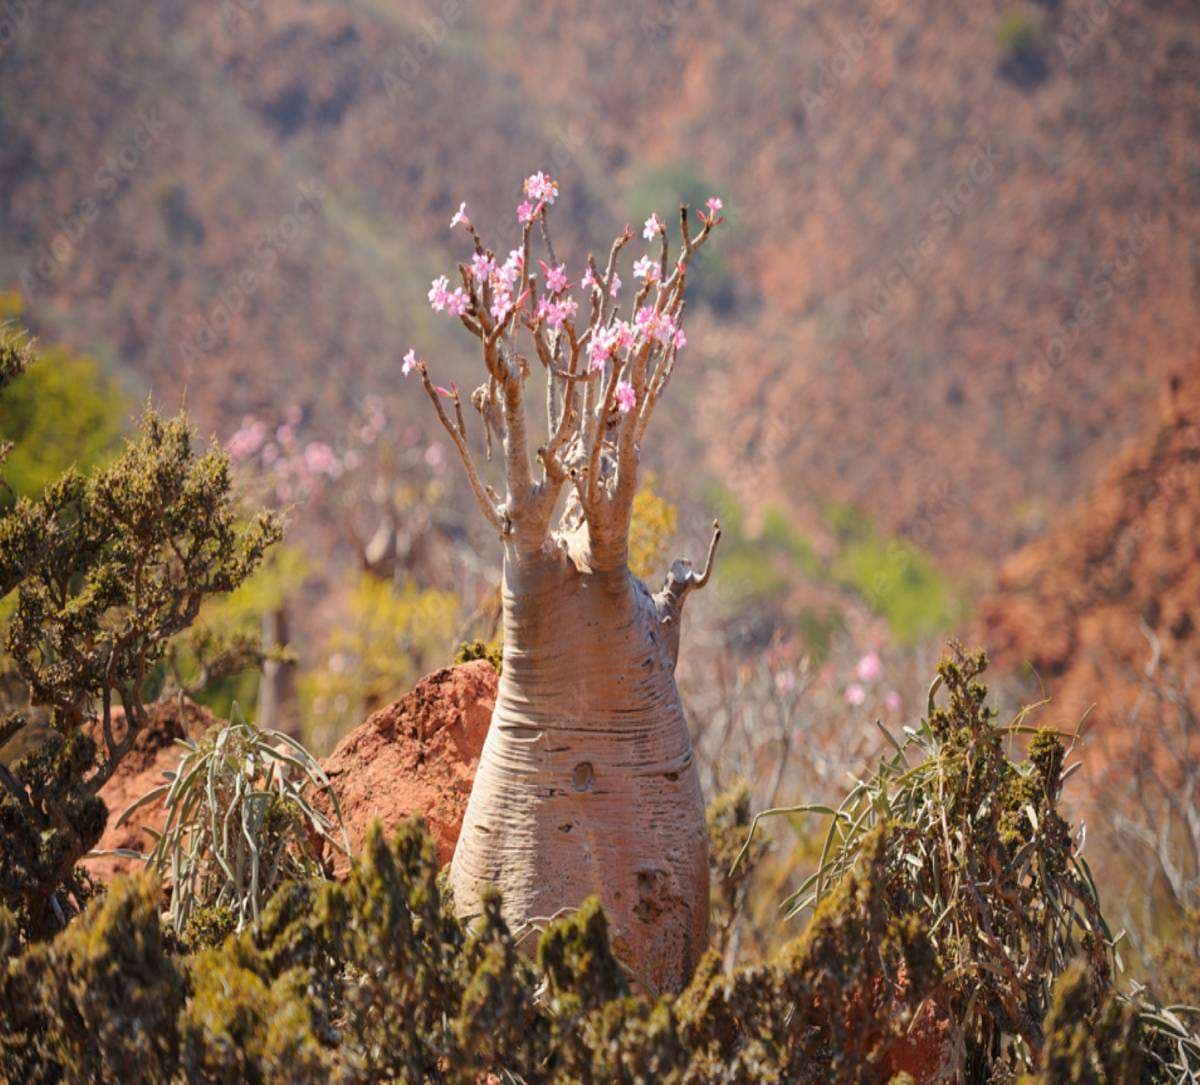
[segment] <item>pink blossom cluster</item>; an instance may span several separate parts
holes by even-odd
[[[324,481],[340,477],[349,466],[345,457],[340,457],[328,443],[319,440],[301,441],[297,433],[304,414],[298,406],[292,406],[287,411],[283,422],[273,428],[260,418],[250,415],[243,418],[240,428],[231,436],[226,445],[232,459],[241,463],[256,462],[271,474],[277,499],[287,502],[299,496],[311,496]],[[381,428],[387,422],[380,409],[377,414],[368,413],[368,424],[372,429],[372,441],[376,434],[375,426]]]
[[[577,313],[578,307],[577,301],[571,298],[552,300],[542,295],[538,300],[536,314],[538,320],[545,320],[552,328],[559,329],[565,321],[574,319]]]
[[[641,334],[656,341],[663,346],[679,349],[686,345],[686,336],[671,314],[658,312],[653,306],[646,305],[639,309],[635,321],[637,329]]]
[[[617,350],[631,350],[636,340],[636,332],[632,325],[624,321],[614,320],[607,326],[597,328],[588,346],[589,370],[602,370],[606,363],[612,359]]]
[[[634,277],[645,279],[649,282],[659,281],[661,277],[661,262],[649,256],[643,256],[636,261],[633,266]]]
[[[433,281],[428,296],[431,306],[435,312],[445,311],[452,316],[462,316],[466,313],[469,302],[469,297],[461,285],[450,292],[448,279],[444,274]]]
[[[847,685],[844,694],[844,698],[847,704],[856,707],[863,705],[867,699],[867,687],[883,678],[884,670],[881,658],[876,651],[870,650],[858,660],[855,669],[856,680]],[[884,703],[890,712],[898,712],[902,702],[899,694],[894,690],[888,690],[883,697]]]
[[[480,304],[486,304],[493,319],[503,324],[522,308],[533,291],[527,290],[515,297],[524,274],[522,249],[513,249],[501,265],[490,252],[475,251],[467,271],[471,288],[456,287],[452,291],[446,275],[433,280],[428,297],[434,311],[465,317],[471,309],[473,294]],[[588,330],[587,354],[589,372],[604,370],[610,363],[618,368],[646,344],[677,351],[687,345],[687,337],[675,316],[651,304],[640,307],[632,323],[613,318]],[[545,293],[538,297],[527,319],[532,329],[542,324],[557,330],[577,318],[580,303],[568,293],[572,288],[564,263],[539,261]],[[522,200],[516,211],[522,224],[532,223],[558,200],[558,183],[542,170],[524,179]],[[633,275],[649,284],[662,281],[662,259],[646,254],[633,263]],[[617,406],[624,413],[636,407],[636,392],[628,380],[620,379],[615,390]],[[655,212],[644,221],[643,237],[649,241],[666,236],[666,225]],[[705,202],[709,214],[697,213],[707,227],[721,220],[723,202],[714,195]],[[590,260],[580,279],[581,287],[598,292],[604,289]],[[463,202],[449,223],[452,229],[461,223],[475,234]],[[412,348],[403,356],[402,371],[406,376],[421,363]],[[607,285],[610,297],[616,297],[622,285],[615,268]],[[436,391],[451,397],[455,392],[437,387]]]

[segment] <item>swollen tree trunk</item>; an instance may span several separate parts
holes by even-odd
[[[709,907],[707,845],[704,808],[689,735],[674,678],[678,638],[645,587],[622,565],[609,571],[581,570],[563,548],[522,560],[510,551],[504,575],[504,662],[498,698],[450,872],[456,906],[463,915],[479,913],[481,890],[493,884],[502,891],[505,913],[528,924],[597,895],[605,907],[617,952],[651,989],[681,988],[707,944]]]
[[[707,582],[719,531],[715,531],[703,573],[678,560],[654,597],[627,569],[628,536],[643,435],[686,341],[682,328],[687,263],[722,219],[715,197],[696,237],[690,235],[688,209],[680,208],[681,251],[671,264],[665,225],[654,215],[644,229],[659,251],[634,265],[642,280],[626,321],[619,316],[617,258],[633,236],[628,228],[614,241],[603,273],[590,256],[583,279],[591,311],[585,327],[576,326],[579,304],[549,237],[545,214],[557,196],[557,184],[540,172],[526,180],[527,201],[517,210],[524,224],[521,246],[500,265],[460,208],[451,225],[462,223],[475,242],[472,263],[458,266],[462,285],[451,292],[446,276],[435,280],[428,295],[435,310],[455,314],[481,344],[487,379],[469,398],[481,415],[489,461],[497,440],[503,450],[503,497],[484,479],[471,452],[460,391],[436,386],[412,349],[405,357],[405,372],[416,370],[441,422],[459,454],[478,505],[504,545],[504,663],[499,695],[450,871],[457,910],[465,919],[479,913],[485,887],[499,887],[508,924],[524,933],[595,894],[608,914],[616,949],[638,978],[651,989],[682,988],[708,942],[708,869],[704,810],[689,736],[674,678],[683,606],[689,592]],[[545,442],[536,448],[536,478],[523,403],[532,367],[518,343],[524,330],[545,373]],[[536,223],[550,260],[541,283],[531,267],[530,241]]]

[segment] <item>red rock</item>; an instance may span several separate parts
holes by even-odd
[[[449,861],[457,839],[496,697],[498,677],[492,666],[483,660],[435,671],[421,680],[407,696],[376,712],[339,742],[322,764],[334,787],[354,852],[360,848],[371,823],[377,816],[388,833],[411,816],[423,816],[437,846],[440,863]],[[331,806],[327,796],[316,796],[314,803],[327,814]],[[339,858],[334,870],[340,877],[348,864]]]
[[[176,769],[184,751],[174,740],[185,736],[195,739],[220,721],[205,708],[187,699],[172,698],[147,707],[148,723],[100,793],[109,810],[108,824],[96,850],[131,849],[144,852],[153,846],[153,839],[143,828],[161,829],[166,817],[160,800],[137,810],[129,821],[117,828],[116,823],[122,812],[132,803],[153,788],[165,782],[163,773]],[[99,881],[108,881],[118,875],[142,869],[139,860],[113,857],[84,860],[83,864]],[[114,735],[118,742],[124,733],[125,721],[120,708],[113,712]]]

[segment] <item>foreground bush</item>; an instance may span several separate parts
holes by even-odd
[[[768,963],[727,972],[712,948],[680,995],[653,996],[640,988],[614,948],[606,915],[595,900],[545,926],[532,959],[517,949],[526,931],[510,931],[493,892],[472,924],[461,923],[443,890],[432,843],[419,824],[408,824],[388,843],[376,825],[346,883],[288,882],[240,934],[217,916],[198,915],[179,943],[162,927],[160,889],[150,880],[123,880],[56,939],[20,951],[13,916],[0,912],[0,1081],[472,1083],[612,1083],[858,1085],[940,1081],[1003,1085],[1128,1085],[1196,1080],[1200,1042],[1189,1030],[1186,1010],[1119,994],[1098,903],[1070,832],[1056,810],[1064,753],[1052,734],[1035,734],[1029,762],[1006,756],[977,679],[984,660],[961,655],[942,664],[939,683],[950,693],[896,755],[856,787],[842,807],[813,886],[817,897],[808,927]],[[743,795],[713,805],[714,854],[725,854],[748,817]],[[717,869],[722,908],[736,907],[746,877]]]

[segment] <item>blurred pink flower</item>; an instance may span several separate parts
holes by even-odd
[[[902,700],[900,694],[894,690],[889,690],[885,695],[884,702],[888,711],[894,713],[899,712],[902,706]]]
[[[685,333],[682,328],[676,330],[674,338],[674,345],[677,350],[681,349],[687,345],[687,338]]]
[[[486,282],[490,275],[497,270],[494,259],[490,255],[483,253],[477,253],[472,256],[472,273],[475,280],[481,283]]]
[[[460,223],[469,226],[470,222],[466,212],[466,202],[461,202],[459,208],[450,221],[450,228],[452,229]]]
[[[546,287],[552,294],[559,294],[569,286],[564,263],[555,267],[548,267],[545,262],[538,260],[543,271]]]
[[[618,384],[616,390],[616,400],[620,413],[626,413],[636,405],[636,395],[632,386],[628,381],[621,380]]]
[[[466,314],[470,299],[462,287],[458,287],[450,294],[446,297],[445,302],[447,313],[451,316],[462,316]]]
[[[490,310],[492,316],[498,321],[503,322],[511,311],[513,307],[513,302],[511,292],[508,285],[501,279],[493,286],[493,298]]]
[[[645,255],[633,264],[633,273],[635,278],[644,278],[648,281],[656,281],[660,279],[661,275],[660,263]]]
[[[870,651],[859,660],[856,667],[856,673],[860,680],[869,682],[877,680],[883,673],[882,661],[876,652]]]
[[[275,436],[278,443],[285,448],[290,447],[294,439],[294,432],[292,427],[285,424],[277,428]]]
[[[415,353],[415,349],[411,349],[404,355],[402,365],[402,375],[407,376],[417,364],[417,359]]]
[[[853,683],[846,688],[844,694],[844,698],[847,704],[854,706],[860,706],[865,702],[866,696],[864,688],[859,683]]]
[[[433,280],[428,295],[428,299],[434,312],[439,312],[445,309],[449,295],[448,288],[450,280],[444,275]]]
[[[307,444],[304,450],[304,466],[311,474],[323,474],[332,477],[340,473],[340,464],[331,447],[323,442],[315,441]]]
[[[794,673],[790,670],[781,670],[775,674],[775,684],[778,691],[785,694],[794,691],[796,684],[796,678]]]
[[[267,429],[265,424],[252,416],[246,416],[243,420],[242,425],[232,436],[227,444],[227,450],[230,456],[236,461],[246,460],[255,454],[261,447],[267,436]]]
[[[525,224],[532,222],[536,216],[537,208],[528,201],[523,201],[517,208],[517,216],[520,223]]]
[[[661,233],[664,232],[664,227],[662,222],[656,213],[652,213],[650,217],[644,222],[643,237],[648,240],[652,240]]]
[[[712,196],[707,199],[706,204],[710,212],[716,213],[722,210],[723,206],[723,202],[720,197]]]
[[[285,412],[285,421],[289,424],[293,426],[299,425],[303,418],[303,409],[297,404],[291,404]]]

